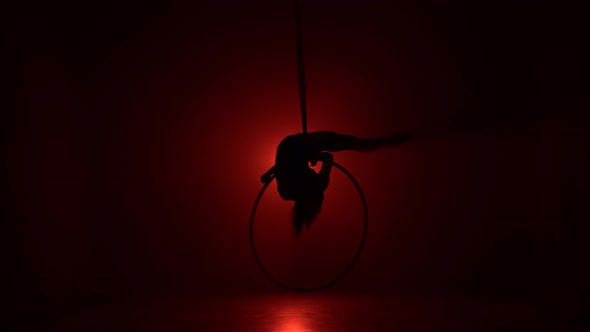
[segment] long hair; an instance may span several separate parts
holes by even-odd
[[[295,200],[292,212],[292,226],[295,232],[295,235],[299,235],[302,231],[304,226],[305,225],[308,230],[313,221],[317,218],[321,210],[324,198],[323,192],[322,192],[311,195],[306,195],[305,197]]]

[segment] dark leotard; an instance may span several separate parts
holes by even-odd
[[[294,200],[302,193],[304,194],[313,189],[316,184],[317,173],[309,167],[308,163],[312,158],[320,152],[307,143],[304,134],[299,134],[286,137],[278,146],[275,161],[275,171],[277,182],[278,191],[282,198],[286,200]]]

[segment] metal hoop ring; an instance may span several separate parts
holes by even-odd
[[[324,289],[334,284],[351,270],[358,260],[364,248],[367,236],[368,228],[368,207],[364,195],[360,186],[352,174],[343,167],[335,162],[332,164],[347,176],[354,185],[361,199],[364,211],[364,223],[362,239],[353,259],[345,269],[334,278],[317,286],[306,288],[293,287],[280,281],[271,275],[264,266],[261,261],[256,250],[254,238],[254,226],[256,211],[259,203],[264,193],[274,178],[274,174],[271,178],[271,180],[265,183],[258,195],[253,207],[250,219],[249,232],[250,244],[252,252],[258,266],[267,278],[277,285],[287,290],[295,292],[312,292]]]

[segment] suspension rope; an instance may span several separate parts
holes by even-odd
[[[294,0],[295,14],[296,41],[297,57],[297,62],[298,84],[299,91],[300,107],[302,126],[302,130],[305,135],[307,132],[307,115],[306,94],[305,79],[304,70],[303,49],[302,34],[300,14],[299,5],[299,0]]]

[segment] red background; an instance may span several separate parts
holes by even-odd
[[[253,293],[280,291],[258,271],[248,245],[248,218],[260,186],[259,177],[273,164],[275,147],[284,136],[301,131],[295,64],[295,35],[291,2],[259,1],[180,2],[67,3],[12,5],[2,12],[5,43],[2,66],[7,84],[3,115],[5,204],[2,228],[4,300],[14,319],[49,316],[75,308],[104,302],[242,292]],[[367,246],[354,270],[331,290],[404,294],[462,294],[510,297],[551,304],[578,303],[588,296],[587,242],[589,150],[584,38],[588,23],[580,8],[549,2],[418,3],[301,1],[310,130],[328,130],[365,137],[380,136],[403,130],[416,132],[415,142],[369,154],[346,152],[336,154],[336,161],[349,169],[363,187],[371,212]],[[256,233],[262,255],[270,269],[289,282],[310,283],[328,277],[351,257],[360,238],[361,206],[349,181],[336,172],[321,217],[300,240],[289,234],[288,218],[291,204],[280,200],[273,182],[261,203]]]

